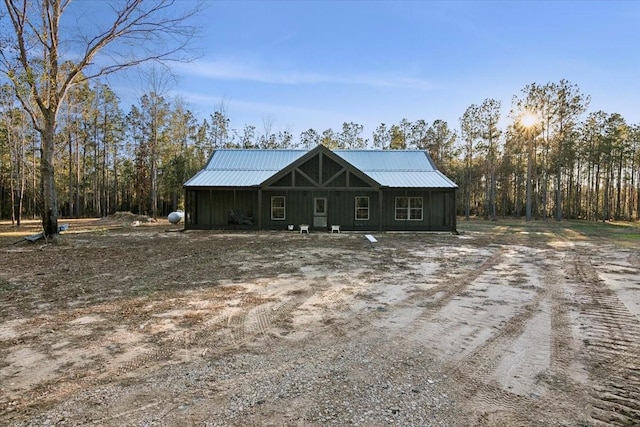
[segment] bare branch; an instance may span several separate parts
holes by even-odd
[[[185,56],[186,48],[195,33],[196,29],[185,22],[197,13],[199,7],[177,14],[184,4],[169,0],[127,0],[111,3],[111,10],[115,15],[109,25],[88,25],[84,21],[76,31],[61,32],[60,26],[62,14],[70,10],[71,0],[4,0],[6,15],[0,14],[0,23],[8,16],[12,29],[0,34],[0,74],[5,75],[12,84],[17,97],[41,136],[41,181],[43,225],[45,236],[57,235],[57,202],[54,165],[55,133],[58,111],[70,88],[75,84],[150,61],[186,60]],[[79,47],[80,59],[72,60],[60,47]],[[101,54],[107,61],[99,65],[94,62]],[[79,8],[88,7],[89,3],[77,2]],[[98,33],[91,36],[83,36],[87,31]],[[82,42],[76,42],[78,33]]]
[[[201,10],[202,3],[198,3],[191,9],[185,10],[176,0],[127,0],[123,2],[112,2],[110,9],[114,15],[107,27],[89,26],[78,28],[83,42],[78,46],[76,31],[65,34],[60,33],[59,23],[63,12],[70,10],[71,0],[3,0],[15,34],[9,36],[11,43],[3,43],[0,55],[0,72],[8,77],[15,86],[27,85],[39,109],[57,108],[69,89],[74,84],[110,74],[148,62],[190,61],[188,46],[198,30],[186,22]],[[61,60],[60,46],[69,43],[80,47],[81,58],[71,61],[74,65],[60,75],[59,64],[70,62],[68,58]],[[96,34],[83,36],[87,31],[97,29]],[[13,80],[12,75],[21,76],[18,80]],[[74,3],[85,8],[86,3]],[[39,10],[41,19],[36,19]],[[103,58],[96,62],[97,57]]]
[[[77,62],[77,67],[75,71],[69,74],[64,86],[70,84],[77,75],[80,70],[85,70],[84,81],[114,73],[123,69],[132,67],[148,62],[184,61],[190,58],[178,57],[177,53],[183,55],[196,32],[196,28],[184,24],[186,20],[196,15],[200,9],[197,7],[176,16],[156,18],[164,12],[174,13],[175,0],[160,0],[147,9],[143,8],[149,2],[140,0],[128,0],[122,8],[114,11],[116,15],[112,25],[106,30],[95,36],[87,42],[83,58]],[[91,73],[87,70],[98,53],[108,54],[105,50],[108,46],[117,45],[113,54],[109,55],[110,64],[101,66]],[[133,45],[138,52],[129,54],[123,51],[128,44]],[[157,52],[147,46],[163,46],[164,50]],[[167,40],[173,42],[174,46],[169,47]]]

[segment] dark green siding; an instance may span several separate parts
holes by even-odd
[[[257,190],[247,190],[243,189],[229,190],[212,190],[192,190],[188,191],[187,200],[187,212],[193,212],[195,215],[188,215],[186,223],[188,228],[203,229],[232,228],[245,229],[258,229],[257,215],[258,195]],[[244,215],[253,219],[251,225],[241,225],[233,224],[228,213],[232,210],[236,210],[240,212]]]
[[[310,190],[306,191],[296,190],[272,190],[263,192],[262,225],[264,229],[286,230],[288,225],[294,225],[296,230],[300,224],[310,225],[312,230],[329,230],[332,225],[340,225],[341,229],[348,230],[377,231],[379,222],[379,201],[378,192],[374,191],[348,190],[333,191],[325,190]],[[314,214],[313,203],[316,198],[325,198],[327,205],[327,227],[314,227]],[[355,221],[355,196],[365,196],[370,198],[370,220]],[[284,221],[271,219],[271,196],[284,196],[286,203],[286,217]]]
[[[288,190],[277,190],[273,191],[263,191],[263,197],[262,216],[263,220],[262,225],[263,229],[276,230],[286,230],[289,224],[297,226],[300,224],[311,224],[310,219],[312,219],[312,202],[307,192]],[[271,200],[272,196],[285,196],[285,220],[271,220]]]
[[[343,231],[455,231],[456,226],[455,209],[455,192],[442,190],[387,190],[383,191],[359,189],[280,189],[262,190],[262,204],[260,212],[258,190],[188,190],[187,195],[187,212],[186,227],[196,229],[246,229],[287,230],[287,225],[294,225],[296,231],[300,224],[309,224],[312,231],[328,231],[332,225],[340,225]],[[422,220],[395,220],[395,197],[421,197],[423,202]],[[327,227],[314,227],[314,213],[313,204],[315,198],[325,198],[327,206]],[[271,196],[285,196],[285,220],[271,220]],[[369,220],[356,220],[355,215],[355,197],[369,197]],[[230,223],[229,213],[230,209],[237,209],[245,215],[253,218],[253,224],[242,226]],[[260,224],[258,214],[262,216]],[[382,209],[380,206],[382,193]]]
[[[456,222],[455,215],[455,191],[425,190],[391,190],[384,193],[383,219],[382,226],[383,230],[409,231],[413,230],[420,231],[455,231]],[[421,197],[423,201],[423,215],[422,220],[396,220],[396,197]]]

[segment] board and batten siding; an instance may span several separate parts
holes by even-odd
[[[201,229],[231,228],[236,229],[257,229],[258,225],[257,218],[258,194],[257,190],[243,189],[226,189],[222,190],[204,189],[202,190],[189,190],[187,193],[187,203],[191,203],[192,207],[191,211],[195,213],[195,218],[187,216],[186,223],[190,228]],[[229,214],[232,209],[239,211],[245,216],[253,218],[252,225],[245,225],[231,224]]]
[[[300,224],[308,224],[313,231],[329,231],[332,225],[340,225],[341,229],[347,231],[377,231],[381,230],[398,231],[454,231],[456,226],[455,209],[455,192],[441,190],[387,190],[383,191],[356,189],[333,190],[323,189],[314,190],[276,189],[262,191],[260,207],[258,190],[238,189],[213,190],[204,189],[200,190],[189,190],[186,197],[191,206],[190,212],[195,213],[186,218],[186,226],[193,229],[220,229],[287,230],[288,225],[294,225],[296,231]],[[422,220],[396,220],[396,197],[421,197],[423,202]],[[313,227],[313,204],[315,198],[325,198],[327,202],[327,227]],[[271,218],[271,196],[285,196],[285,220],[275,220]],[[369,197],[369,220],[356,220],[355,197]],[[253,219],[250,226],[230,223],[229,213],[232,208]]]
[[[383,206],[382,229],[392,231],[450,231],[455,230],[456,223],[455,210],[455,193],[451,191],[427,190],[389,190],[384,192],[383,197]],[[418,197],[422,198],[423,203],[422,220],[410,220],[412,219],[400,220],[396,220],[396,197]]]
[[[310,225],[311,230],[325,231],[330,229],[332,225],[340,225],[345,230],[375,231],[379,229],[379,196],[377,191],[355,190],[290,190],[263,190],[262,219],[262,228],[270,230],[286,230],[288,225],[294,225],[296,230],[300,224]],[[325,198],[327,202],[327,227],[313,227],[314,218],[313,203],[316,198]],[[271,200],[272,196],[285,196],[285,220],[271,220]],[[370,205],[369,220],[355,220],[355,197],[369,197]]]

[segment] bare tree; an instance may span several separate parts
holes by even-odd
[[[362,137],[362,133],[364,128],[363,125],[357,124],[353,122],[344,122],[342,126],[342,130],[337,136],[339,141],[339,145],[345,148],[350,149],[361,149],[367,146],[368,141]]]
[[[310,149],[320,144],[320,135],[313,129],[311,128],[301,133],[300,138],[301,144],[305,149]]]
[[[149,156],[151,180],[151,213],[153,218],[156,219],[158,215],[158,172],[160,159],[163,150],[161,138],[162,133],[170,114],[168,102],[164,99],[175,79],[167,70],[158,69],[153,66],[149,70],[145,70],[141,74],[145,82],[151,89],[150,93],[143,95],[142,100],[141,107],[149,115],[148,127],[149,139],[147,142],[149,149]]]
[[[390,132],[385,123],[381,123],[376,129],[373,134],[373,144],[375,148],[380,149],[388,149],[390,145],[391,140]]]
[[[10,81],[20,102],[41,137],[41,213],[45,237],[57,235],[57,198],[55,185],[54,152],[54,139],[58,111],[70,88],[83,81],[106,75],[150,61],[165,62],[175,60],[188,60],[186,48],[197,30],[187,22],[198,12],[199,4],[187,11],[180,2],[173,0],[128,0],[108,3],[101,24],[83,25],[64,32],[60,29],[61,18],[94,6],[80,1],[73,6],[71,0],[4,0],[6,13],[0,13],[0,28],[4,29],[0,36],[0,74]]]
[[[210,140],[212,145],[212,149],[227,148],[231,145],[230,136],[231,121],[227,114],[227,104],[221,101],[213,114],[210,115],[211,120],[210,125]]]
[[[485,154],[488,182],[486,186],[486,193],[487,195],[485,203],[487,207],[484,215],[492,220],[497,220],[496,198],[497,186],[496,172],[499,154],[499,140],[502,133],[498,126],[500,115],[501,102],[492,99],[487,99],[479,106],[479,124],[481,131],[481,143],[480,148]]]
[[[470,216],[472,190],[473,172],[475,144],[481,135],[481,131],[478,126],[479,108],[476,104],[471,104],[465,111],[459,120],[463,145],[465,178],[464,181],[464,193],[465,219],[469,220]]]
[[[27,160],[26,145],[27,141],[32,139],[29,122],[24,111],[15,105],[15,98],[10,95],[10,88],[6,85],[0,85],[0,166],[2,166],[3,148],[7,149],[4,158],[8,160],[8,178],[10,189],[11,219],[12,223],[21,226],[21,217],[27,177],[27,169],[32,169]]]

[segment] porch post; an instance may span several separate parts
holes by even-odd
[[[379,214],[378,227],[378,231],[381,232],[383,231],[383,193],[382,189],[379,189]]]
[[[258,230],[261,231],[262,229],[262,188],[258,188],[258,210],[257,214],[258,220]]]
[[[209,229],[213,229],[213,208],[214,204],[213,195],[213,190],[209,188],[209,202],[208,206],[209,216],[208,223]]]
[[[452,201],[451,205],[454,206],[449,210],[451,211],[450,215],[452,215],[453,223],[453,232],[454,234],[458,234],[457,229],[457,208],[456,203],[457,205],[456,189],[454,189],[453,192],[449,193],[450,197]]]

